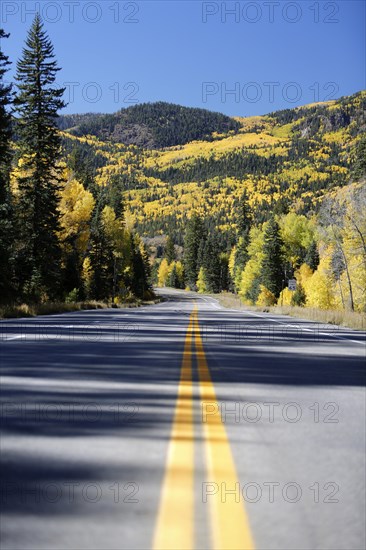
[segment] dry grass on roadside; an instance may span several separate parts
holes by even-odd
[[[243,304],[237,295],[229,293],[223,293],[216,295],[210,295],[216,299],[225,307],[234,309],[273,313],[278,314],[301,318],[320,323],[326,323],[351,328],[357,330],[366,330],[366,314],[357,312],[334,310],[323,310],[315,308],[307,308],[296,306],[273,306],[269,307],[261,306],[248,306]]]
[[[333,325],[342,326],[358,330],[366,330],[366,319],[365,314],[357,312],[333,310],[323,310],[315,308],[304,308],[296,306],[275,306],[269,309],[275,313],[303,318],[320,323],[328,323]]]
[[[71,303],[57,302],[38,304],[30,304],[12,305],[0,306],[0,318],[8,318],[31,317],[39,315],[46,315],[92,309],[103,309],[109,306],[104,303],[93,301],[88,302],[83,302]]]
[[[40,315],[47,315],[85,310],[93,310],[110,308],[112,304],[96,301],[87,301],[83,302],[72,302],[74,303],[57,302],[38,304],[28,304],[14,305],[0,306],[0,319],[11,318],[34,317]],[[122,304],[118,304],[118,308],[131,308],[138,307],[142,305],[149,305],[160,301],[160,299],[154,299],[147,301],[143,301],[135,299]]]

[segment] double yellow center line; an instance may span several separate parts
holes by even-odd
[[[217,403],[217,401],[204,350],[198,322],[198,313],[196,305],[190,317],[185,342],[180,381],[173,425],[169,447],[160,505],[153,546],[154,550],[195,550],[194,523],[195,516],[194,495],[194,414],[192,354],[193,341],[195,345],[201,402]],[[206,482],[218,489],[208,497],[211,543],[214,550],[253,550],[254,546],[246,513],[242,502],[231,495],[226,496],[226,488],[234,490],[239,483],[233,458],[225,428],[219,415],[208,415],[203,425],[206,472]]]

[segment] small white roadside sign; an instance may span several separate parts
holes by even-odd
[[[288,289],[291,291],[295,291],[297,286],[296,281],[296,279],[289,279],[288,282]]]

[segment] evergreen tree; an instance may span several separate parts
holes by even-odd
[[[224,291],[228,291],[230,287],[230,283],[229,260],[229,255],[226,253],[221,253],[219,256],[220,273],[220,277],[219,292]]]
[[[85,299],[84,289],[84,285],[82,277],[82,259],[75,247],[75,239],[70,238],[67,243],[69,246],[69,250],[67,254],[64,254],[63,262],[64,266],[63,273],[63,289],[66,295],[67,295],[75,289],[77,288],[79,299]]]
[[[125,205],[123,199],[123,192],[124,190],[123,183],[120,176],[117,174],[111,177],[108,183],[107,192],[107,204],[112,207],[115,213],[118,218],[124,218],[125,209]]]
[[[89,247],[90,247],[89,255],[92,274],[88,293],[90,298],[98,300],[107,300],[112,296],[114,283],[114,259],[113,252],[104,230],[102,222],[102,212],[104,205],[104,195],[101,191],[98,202],[95,208],[91,224],[90,239]]]
[[[198,271],[204,264],[204,261],[206,245],[208,232],[205,226],[203,226],[198,248],[197,257],[197,267]]]
[[[168,280],[168,286],[174,288],[180,288],[180,283],[178,274],[176,264],[174,263],[169,275]]]
[[[93,193],[97,192],[94,177],[95,171],[91,165],[91,162],[89,157],[84,158],[83,153],[82,147],[79,143],[78,145],[74,145],[70,153],[67,158],[67,164],[74,174],[76,179],[82,183],[85,188]]]
[[[306,253],[304,260],[307,265],[314,271],[316,270],[319,264],[319,254],[316,242],[312,241]]]
[[[141,243],[138,237],[131,235],[131,244],[133,253],[132,258],[132,277],[130,281],[130,287],[133,294],[140,298],[146,298],[152,290],[151,285],[151,268],[147,252],[145,248]]]
[[[9,179],[11,160],[10,144],[11,130],[11,116],[9,110],[12,98],[11,91],[11,85],[7,85],[4,81],[4,77],[10,64],[9,60],[0,47],[0,297],[0,301],[4,303],[10,299],[12,295],[12,286],[11,251],[13,248],[13,238],[12,207],[10,190],[9,185]],[[0,28],[0,46],[3,39],[9,36]]]
[[[236,247],[235,254],[234,267],[232,281],[235,291],[238,292],[240,287],[241,274],[249,258],[248,250],[249,240],[249,232],[248,235],[240,236]]]
[[[267,227],[264,234],[263,257],[261,270],[261,283],[271,292],[278,298],[282,289],[284,277],[283,264],[284,264],[283,249],[283,242],[280,233],[279,225],[274,218],[271,218],[268,223]]]
[[[271,209],[273,214],[277,216],[286,215],[289,211],[289,202],[287,197],[281,196],[276,202],[272,202],[273,205]]]
[[[6,34],[3,29],[0,29],[0,199],[2,204],[7,200],[9,189],[9,176],[11,155],[10,150],[11,126],[11,115],[9,109],[12,99],[12,93],[11,95],[12,86],[4,82],[4,77],[10,65],[9,59],[2,50],[2,44],[1,40],[10,36]]]
[[[201,242],[204,236],[204,229],[202,220],[197,213],[194,213],[187,223],[187,225],[184,242],[184,266],[187,283],[191,289],[196,289],[196,283],[200,266],[199,263],[199,258],[200,244],[202,249]]]
[[[168,262],[168,264],[171,264],[176,258],[176,254],[175,249],[174,242],[170,236],[168,236],[165,247],[165,251],[164,255]]]
[[[65,106],[62,97],[64,89],[55,89],[54,85],[58,69],[53,47],[44,29],[39,15],[37,14],[28,35],[22,57],[18,62],[16,76],[18,91],[15,101],[16,111],[18,115],[17,126],[19,153],[22,164],[23,175],[18,178],[19,196],[17,207],[17,213],[19,232],[19,239],[17,254],[17,267],[19,275],[20,290],[30,299],[38,300],[43,297],[52,298],[60,294],[61,288],[60,248],[57,235],[59,229],[58,194],[61,177],[57,164],[60,154],[60,137],[55,123],[59,110]]]
[[[248,251],[249,238],[249,234],[245,236],[240,236],[238,241],[235,258],[235,268],[240,270],[241,271],[245,266],[245,265],[249,258]]]
[[[355,152],[355,158],[352,170],[352,175],[356,180],[360,180],[366,177],[366,135],[362,135],[360,139],[357,144]]]
[[[244,238],[248,243],[249,239],[249,232],[253,221],[253,217],[251,209],[249,205],[248,199],[248,195],[246,189],[244,189],[240,200],[237,225],[238,227],[238,236]]]
[[[144,243],[140,243],[139,250],[142,258],[143,268],[143,287],[144,291],[143,294],[143,298],[148,297],[152,291],[152,273],[150,261],[148,251]]]
[[[208,237],[205,247],[203,262],[203,266],[204,270],[207,289],[210,292],[217,293],[221,291],[221,270],[220,253],[217,241],[217,237],[215,232]]]

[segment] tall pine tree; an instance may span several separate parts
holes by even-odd
[[[131,234],[132,262],[132,277],[130,283],[130,289],[134,295],[140,298],[148,298],[152,290],[151,283],[151,270],[148,255],[145,246],[141,242],[139,237]]]
[[[217,235],[214,231],[209,236],[205,244],[205,247],[203,259],[203,266],[205,274],[206,287],[209,292],[217,293],[221,291],[221,265]]]
[[[0,29],[0,301],[3,303],[9,301],[12,296],[12,286],[11,251],[13,248],[13,235],[12,212],[11,196],[9,186],[9,179],[11,159],[10,143],[11,131],[11,116],[9,111],[9,107],[12,99],[11,94],[11,85],[5,84],[4,77],[9,67],[10,63],[7,56],[2,52],[2,40],[10,36]]]
[[[88,290],[88,297],[98,300],[107,300],[113,295],[115,263],[111,244],[108,239],[102,221],[102,213],[106,203],[106,188],[101,188],[96,198],[96,203],[91,222],[91,226],[89,246],[89,256],[91,268],[91,277]]]
[[[22,164],[22,175],[18,178],[19,196],[17,207],[17,214],[20,238],[17,250],[17,263],[20,290],[29,300],[52,299],[60,295],[61,285],[60,248],[57,235],[59,229],[58,194],[60,183],[60,171],[57,166],[60,153],[60,137],[56,125],[57,112],[66,105],[61,98],[65,90],[54,87],[58,69],[54,54],[54,49],[44,29],[40,16],[37,14],[28,35],[21,59],[17,62],[17,73],[16,77],[18,92],[15,100],[16,112],[18,116],[17,127],[20,160]]]
[[[166,242],[165,246],[164,255],[170,265],[176,258],[176,254],[174,242],[170,235],[169,235]]]
[[[250,231],[253,221],[253,214],[248,202],[248,195],[245,189],[244,190],[240,200],[238,220],[237,226],[238,224],[237,246],[235,256],[234,281],[234,285],[240,281],[240,275],[244,268],[249,258],[248,251],[248,247],[250,239]],[[235,286],[236,291],[239,290]]]
[[[238,230],[238,236],[244,238],[249,242],[249,232],[252,225],[253,220],[253,216],[248,200],[248,194],[245,188],[240,199],[238,217],[238,224],[237,222]]]
[[[357,143],[355,150],[355,156],[353,165],[352,170],[352,174],[355,180],[363,180],[366,176],[366,136],[362,135],[360,139]]]
[[[279,224],[272,217],[268,223],[267,227],[264,234],[263,257],[262,264],[261,283],[278,298],[282,289],[284,277],[284,265],[283,248],[284,244],[280,234]]]
[[[319,264],[319,254],[316,241],[312,241],[307,251],[304,259],[305,263],[307,263],[314,272],[317,268]]]
[[[184,267],[187,283],[191,289],[195,289],[200,266],[199,256],[202,256],[203,248],[202,244],[205,236],[205,232],[202,220],[195,212],[188,221],[184,241]]]

